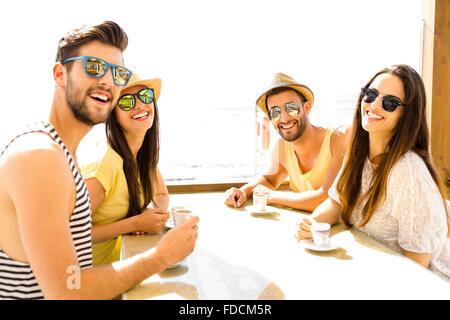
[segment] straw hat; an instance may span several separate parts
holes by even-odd
[[[133,72],[129,81],[127,85],[123,87],[122,86],[122,90],[135,86],[142,85],[150,89],[150,88],[153,89],[155,97],[155,101],[157,101],[159,97],[161,88],[161,79],[158,78],[154,79],[146,79],[142,80],[137,74]]]
[[[293,89],[300,93],[304,96],[306,100],[310,102],[312,107],[314,100],[314,96],[312,91],[306,86],[298,83],[292,78],[282,73],[276,73],[272,82],[271,86],[257,99],[256,104],[263,112],[267,114],[266,98],[266,94],[272,89],[280,87],[288,87]]]

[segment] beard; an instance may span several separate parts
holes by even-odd
[[[296,140],[302,136],[307,126],[306,115],[304,112],[303,114],[299,120],[295,120],[296,122],[295,126],[297,127],[297,131],[296,132],[292,134],[288,134],[284,133],[282,129],[279,128],[279,124],[276,128],[281,137],[286,141],[291,142]]]
[[[93,126],[97,124],[102,123],[105,121],[111,110],[110,109],[106,115],[99,115],[95,117],[89,111],[87,103],[87,96],[89,95],[84,96],[80,89],[75,86],[69,77],[66,88],[66,99],[67,103],[73,114],[75,118],[81,122],[90,126]]]

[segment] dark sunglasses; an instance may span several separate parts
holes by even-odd
[[[136,104],[136,100],[135,96],[137,96],[141,102],[142,101],[145,104],[149,104],[153,102],[154,100],[154,93],[153,89],[142,89],[136,94],[126,94],[120,97],[118,101],[118,104],[121,109],[125,111],[128,111],[134,108]]]
[[[361,88],[362,96],[362,100],[367,103],[371,103],[375,101],[379,95],[382,97],[382,106],[385,111],[390,112],[394,112],[397,108],[399,106],[405,106],[405,104],[403,103],[397,98],[393,96],[385,96],[381,95],[376,91],[372,89],[368,88]]]
[[[119,86],[125,86],[129,81],[131,77],[132,72],[124,67],[116,65],[111,64],[99,58],[88,56],[80,56],[66,59],[61,63],[64,64],[71,61],[78,60],[84,60],[84,70],[86,74],[92,77],[96,78],[100,78],[104,76],[111,66],[112,72],[112,77],[115,84]]]
[[[282,106],[284,109],[289,115],[294,117],[298,115],[300,111],[301,106],[295,103],[288,103],[283,106]],[[268,113],[269,119],[272,121],[277,121],[281,117],[281,113],[282,111],[281,107],[275,106],[276,107],[271,108]]]

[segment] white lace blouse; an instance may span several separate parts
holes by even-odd
[[[418,253],[431,253],[429,269],[450,282],[450,239],[446,237],[448,232],[445,207],[437,186],[431,176],[423,160],[415,153],[410,151],[400,158],[390,171],[387,184],[386,197],[382,201],[380,205],[374,212],[368,223],[360,229],[387,246],[398,252],[407,251]],[[361,190],[361,196],[367,192],[375,166],[367,159],[363,168]],[[350,223],[356,227],[361,224],[363,204],[358,203],[350,218]],[[340,204],[336,189],[336,185],[340,174],[329,191],[329,196]]]

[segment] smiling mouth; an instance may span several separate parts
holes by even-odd
[[[369,109],[368,111],[367,109],[366,114],[370,119],[381,120],[385,118],[381,116],[372,112]]]
[[[109,101],[110,100],[108,95],[100,93],[91,93],[89,96],[93,99],[99,102],[105,103]]]
[[[297,123],[296,121],[291,121],[291,122],[279,124],[279,128],[284,130],[288,130],[294,127]]]
[[[148,111],[144,111],[144,112],[139,113],[133,116],[132,118],[136,120],[140,120],[148,117],[149,116],[149,112]]]

